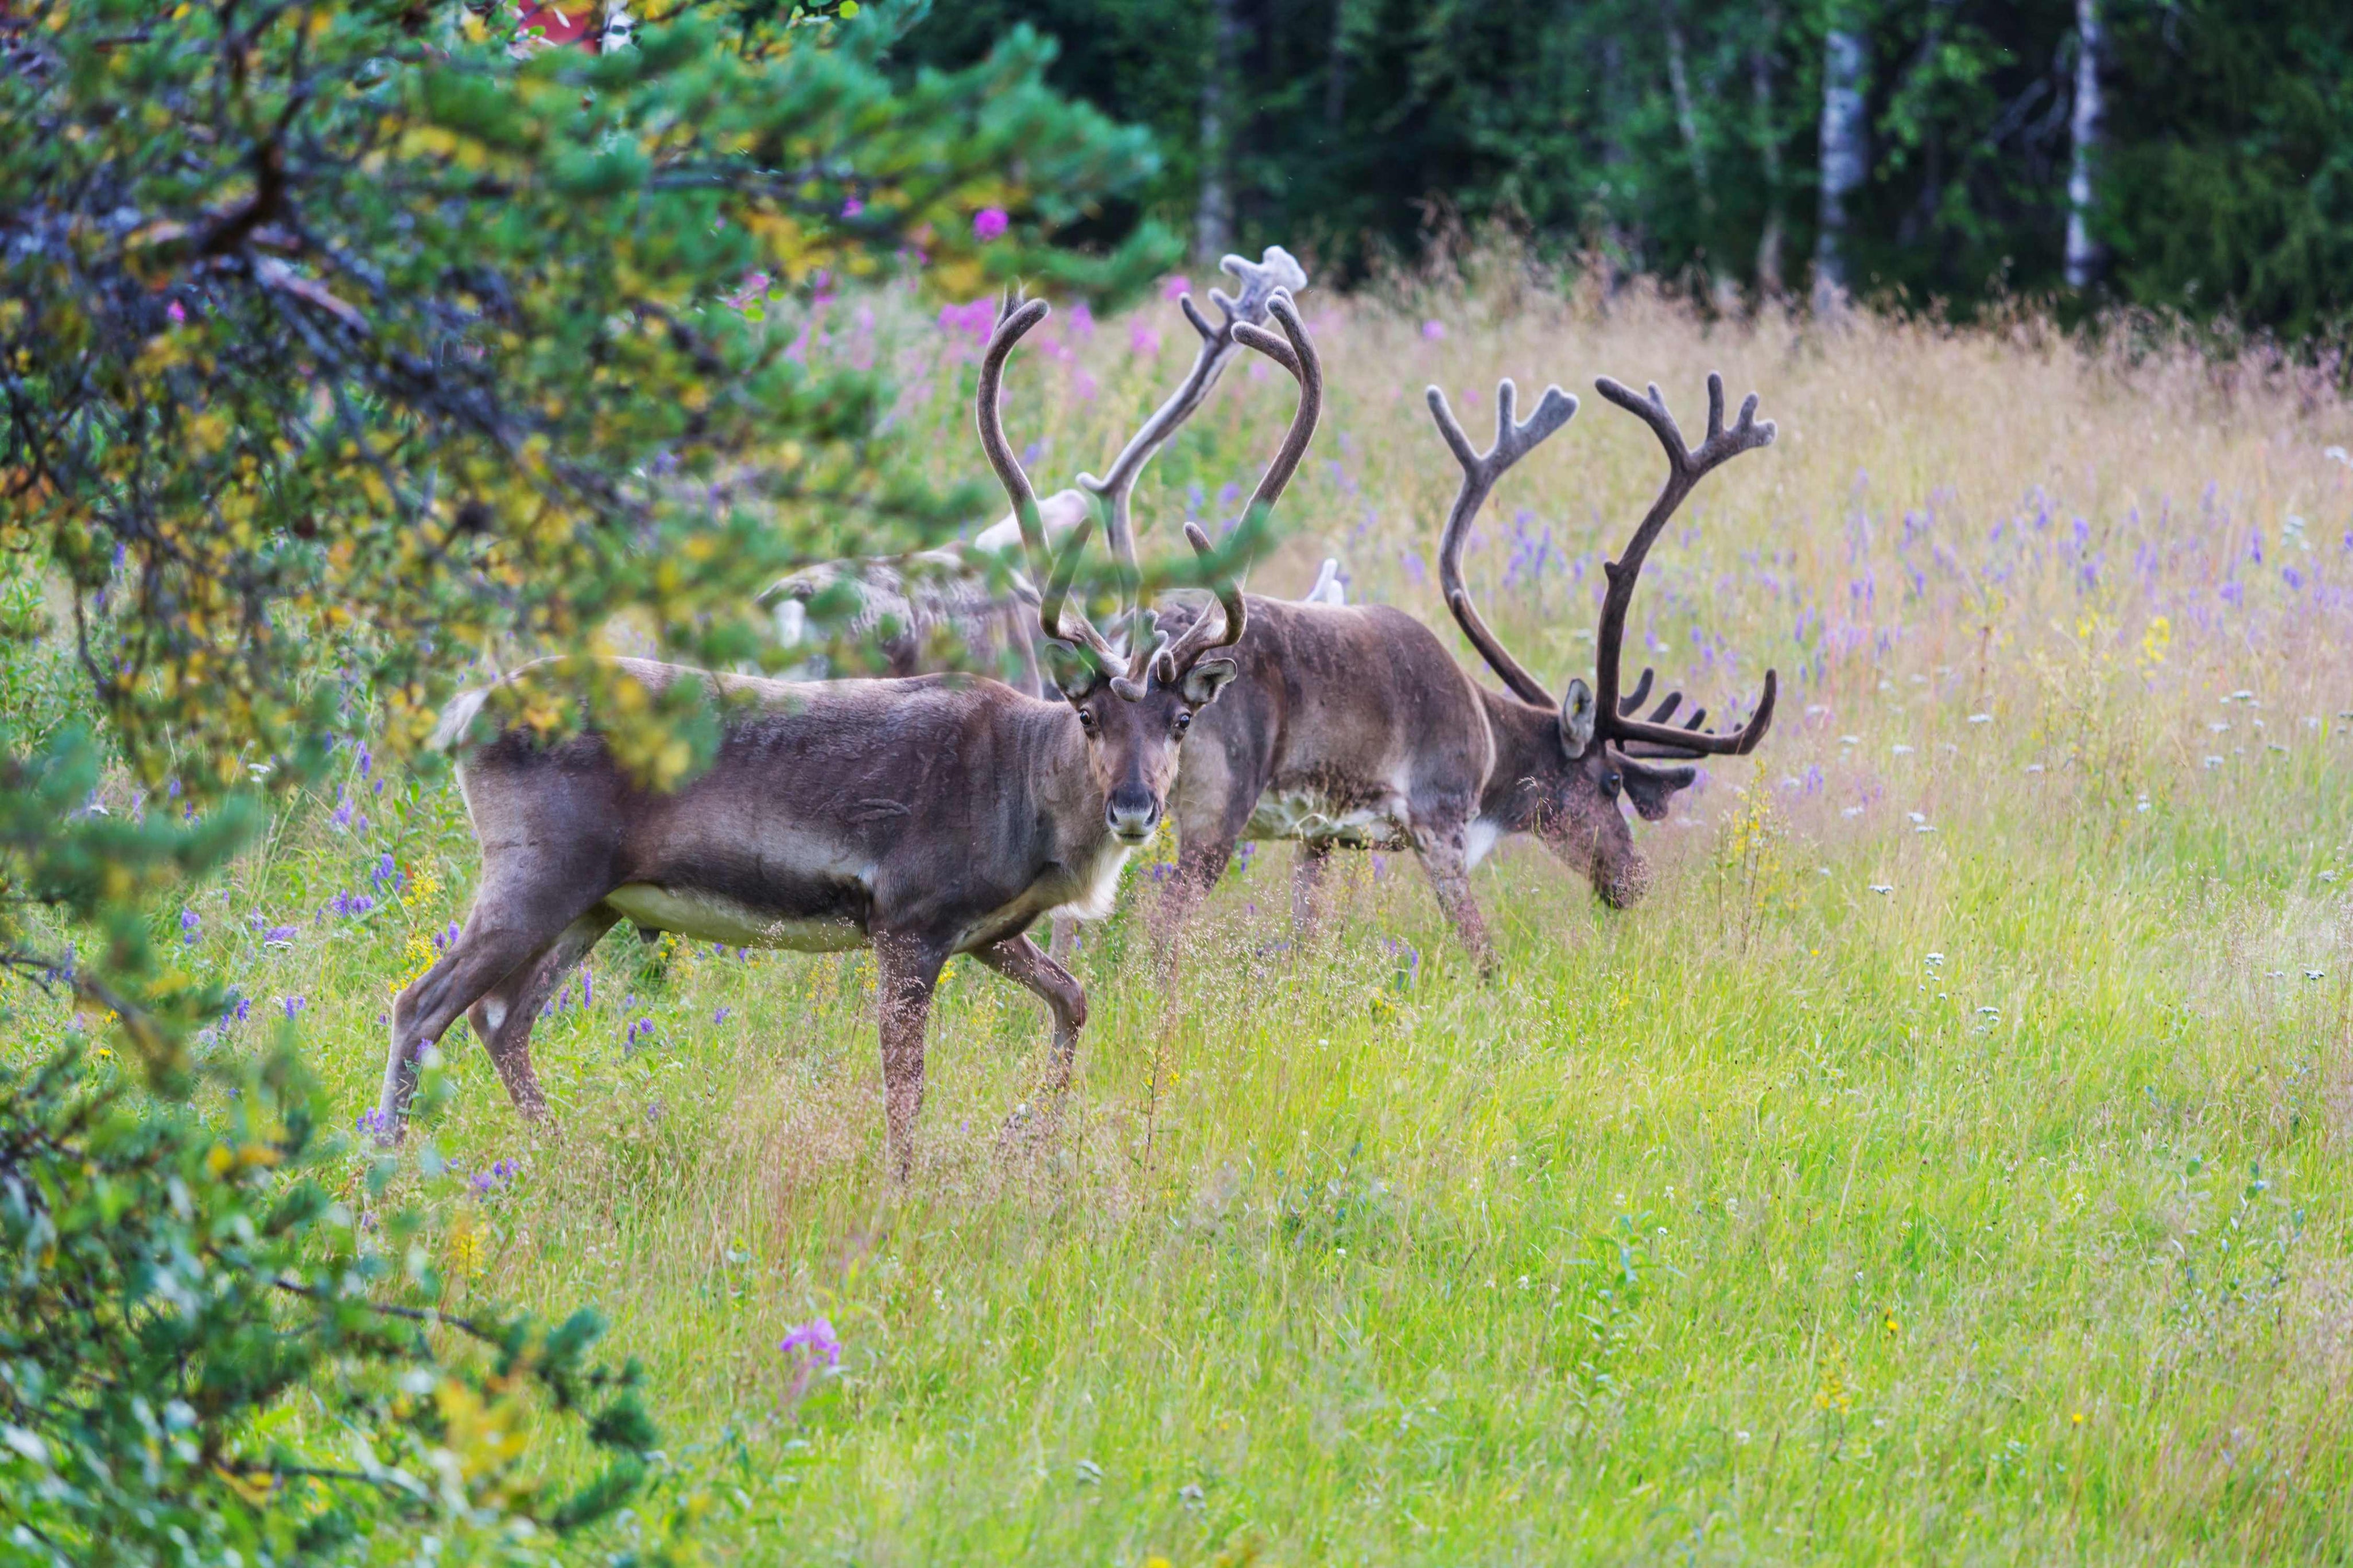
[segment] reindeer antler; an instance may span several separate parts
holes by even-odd
[[[1034,580],[1050,584],[1040,602],[1040,626],[1048,639],[1082,642],[1102,668],[1114,668],[1120,662],[1120,654],[1079,611],[1076,636],[1063,629],[1063,609],[1069,584],[1094,521],[1092,515],[1072,531],[1058,560],[1050,554],[1034,490],[1005,437],[999,406],[1004,365],[1014,345],[1051,312],[1045,300],[1020,301],[1009,291],[982,360],[976,398],[976,428],[985,454],[1010,500],[1021,534],[1025,558]]]
[[[1238,325],[1263,323],[1271,301],[1278,292],[1294,293],[1307,286],[1307,278],[1297,260],[1281,246],[1269,246],[1259,263],[1230,253],[1219,264],[1241,284],[1239,300],[1214,289],[1209,296],[1224,320],[1213,329],[1187,293],[1179,300],[1182,310],[1202,341],[1192,366],[1176,390],[1137,428],[1103,479],[1080,474],[1077,484],[1103,500],[1108,508],[1107,536],[1123,574],[1130,584],[1138,580],[1135,542],[1130,522],[1129,503],[1134,484],[1154,456],[1201,405],[1231,357]],[[1273,356],[1282,363],[1288,351]]]
[[[1268,300],[1268,311],[1282,331],[1282,340],[1247,321],[1228,323],[1236,341],[1282,363],[1300,382],[1300,399],[1286,435],[1255,490],[1238,531],[1245,541],[1257,537],[1303,458],[1319,421],[1323,396],[1321,362],[1287,292],[1277,289]],[[1230,572],[1213,572],[1212,585],[1222,608],[1221,622],[1214,627],[1205,612],[1163,656],[1164,682],[1174,684],[1206,653],[1238,643],[1246,629],[1246,602]],[[1187,537],[1206,567],[1214,563],[1217,552],[1198,524],[1187,523]]]
[[[1492,448],[1483,455],[1476,452],[1451,412],[1442,390],[1432,384],[1426,396],[1438,428],[1463,470],[1462,481],[1441,537],[1439,563],[1441,592],[1462,631],[1502,680],[1525,700],[1549,707],[1555,699],[1504,647],[1477,613],[1462,583],[1460,562],[1468,529],[1499,477],[1529,451],[1567,424],[1578,409],[1578,401],[1554,385],[1547,385],[1534,414],[1525,422],[1514,422],[1516,384],[1506,377],[1497,387],[1497,434]]]
[[[1619,559],[1603,566],[1608,581],[1597,637],[1595,736],[1620,745],[1631,742],[1646,748],[1628,755],[1680,758],[1715,754],[1746,755],[1760,742],[1770,724],[1778,691],[1778,673],[1768,668],[1757,710],[1738,731],[1718,734],[1702,731],[1706,710],[1697,710],[1681,729],[1668,723],[1683,700],[1681,692],[1670,692],[1644,721],[1628,716],[1651,689],[1651,672],[1646,669],[1633,692],[1620,698],[1621,645],[1635,584],[1651,544],[1670,517],[1707,473],[1736,455],[1771,444],[1778,431],[1774,423],[1755,420],[1758,399],[1753,393],[1745,401],[1733,426],[1725,428],[1723,377],[1712,372],[1708,378],[1709,412],[1706,438],[1696,451],[1690,449],[1654,383],[1644,398],[1608,377],[1597,379],[1596,388],[1604,397],[1642,418],[1657,437],[1669,459],[1669,473],[1661,491]]]

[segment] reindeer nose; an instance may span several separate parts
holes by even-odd
[[[1148,790],[1135,786],[1124,786],[1111,793],[1106,805],[1106,824],[1112,833],[1125,841],[1138,843],[1148,837],[1156,826],[1162,805]]]

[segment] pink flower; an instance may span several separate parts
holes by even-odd
[[[1165,280],[1160,291],[1162,300],[1173,301],[1191,291],[1189,279],[1182,276],[1173,275]]]
[[[861,214],[864,209],[864,203],[859,197],[851,196],[846,199],[841,209],[841,216],[845,218],[856,217]]]
[[[1147,357],[1156,357],[1161,348],[1161,335],[1156,329],[1140,321],[1132,326],[1129,345],[1131,353]]]
[[[948,332],[963,331],[986,340],[995,324],[995,305],[990,300],[985,298],[963,306],[943,306],[937,318],[940,330]]]
[[[822,1359],[829,1369],[839,1367],[841,1360],[841,1345],[839,1336],[827,1317],[819,1316],[804,1324],[789,1328],[778,1347],[784,1353],[803,1357],[809,1365]]]
[[[1433,342],[1442,340],[1448,334],[1444,324],[1435,320],[1430,320],[1424,322],[1421,329],[1421,335],[1425,341]]]
[[[1095,323],[1089,307],[1082,300],[1072,306],[1068,319],[1067,331],[1070,335],[1082,340],[1091,337],[1094,330]]]
[[[972,226],[976,239],[983,243],[992,242],[1004,235],[1009,226],[1009,216],[1001,209],[991,207],[983,209],[975,215]]]
[[[185,322],[185,311],[181,302],[175,300],[170,302],[167,310],[168,319],[176,325]]]

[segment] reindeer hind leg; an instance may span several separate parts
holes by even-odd
[[[469,1021],[487,1049],[517,1110],[529,1121],[538,1121],[545,1115],[546,1102],[533,1067],[528,1043],[537,1017],[566,974],[584,960],[618,919],[607,906],[600,905],[571,924],[534,959],[526,962],[477,1001],[468,1014]]]
[[[436,963],[398,995],[393,1005],[387,1063],[374,1130],[381,1142],[396,1142],[402,1132],[425,1049],[488,994],[548,950],[577,919],[602,900],[601,889],[590,898],[563,890],[571,884],[559,878],[534,875],[528,880],[494,877],[487,879],[458,938]]]

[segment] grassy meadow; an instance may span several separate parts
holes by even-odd
[[[1325,931],[1292,942],[1288,846],[1260,846],[1221,884],[1173,994],[1157,986],[1142,929],[1152,854],[1078,956],[1093,1009],[1062,1134],[1036,1153],[999,1146],[1045,1068],[1047,1026],[1031,998],[959,960],[934,1014],[920,1169],[902,1190],[886,1173],[869,962],[609,938],[533,1041],[561,1131],[528,1131],[468,1031],[452,1031],[425,1162],[401,1185],[434,1211],[454,1309],[479,1296],[557,1311],[591,1300],[649,1372],[677,1494],[695,1499],[714,1560],[747,1563],[2221,1563],[2353,1559],[2353,410],[2284,369],[2076,347],[2038,328],[1703,321],[1639,293],[1602,304],[1499,281],[1385,302],[1305,297],[1332,391],[1258,592],[1297,593],[1336,554],[1356,597],[1398,602],[1456,639],[1433,591],[1435,534],[1457,477],[1421,401],[1436,381],[1483,447],[1498,375],[1579,393],[1584,411],[1498,487],[1469,563],[1488,616],[1548,681],[1588,670],[1600,570],[1652,495],[1662,465],[1649,432],[1591,393],[1596,374],[1659,385],[1696,441],[1710,368],[1779,423],[1779,441],[1706,480],[1646,571],[1627,652],[1722,711],[1780,670],[1781,716],[1755,758],[1725,761],[1640,838],[1657,873],[1646,902],[1613,915],[1530,840],[1504,846],[1473,878],[1503,959],[1482,984],[1407,858],[1343,857]],[[352,752],[342,789],[288,816],[171,939],[247,998],[206,1048],[243,1051],[291,1026],[348,1124],[374,1104],[390,997],[465,911],[475,857],[458,797]],[[1011,370],[1008,422],[1043,489],[1104,461],[1192,346],[1171,304],[1095,323],[1058,313]],[[1172,519],[1234,517],[1292,406],[1288,378],[1246,360],[1141,489],[1151,546],[1181,547]],[[965,410],[979,338],[967,320],[832,304],[808,352],[894,356],[944,477],[982,475]],[[79,1023],[32,1012],[19,1051]]]

